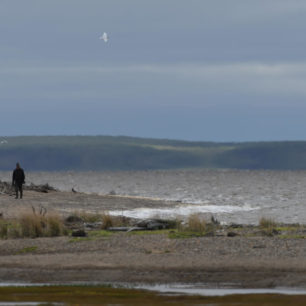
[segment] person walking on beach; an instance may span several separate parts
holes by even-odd
[[[24,170],[21,168],[19,163],[16,163],[16,168],[13,172],[12,181],[12,185],[15,186],[16,198],[17,200],[18,198],[18,190],[20,193],[20,200],[23,196],[23,185],[25,182],[25,177]]]

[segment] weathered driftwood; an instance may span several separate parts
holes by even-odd
[[[36,185],[32,183],[29,185],[25,185],[24,188],[26,190],[30,190],[38,192],[47,193],[50,191],[56,191],[56,189],[48,184]]]
[[[88,223],[90,222],[85,222],[84,225],[85,228],[88,229],[100,229],[102,226],[102,222],[94,222]]]
[[[147,230],[147,228],[145,227],[139,227],[135,226],[137,227],[111,227],[107,228],[107,230],[112,231],[122,231],[127,232],[136,231],[143,230]]]
[[[173,226],[173,221],[158,219],[145,219],[147,220],[142,220],[138,222],[137,221],[137,226],[140,227],[144,227],[148,230],[168,229]]]
[[[36,185],[31,183],[30,185],[24,185],[23,189],[25,190],[29,190],[38,192],[47,193],[50,191],[56,191],[56,189],[48,184]],[[6,182],[4,182],[0,180],[0,194],[4,194],[13,195],[15,192],[14,186],[11,185],[13,184]]]
[[[7,182],[4,182],[0,181],[0,193],[3,194],[8,194],[10,195],[14,193],[15,192],[13,186]]]
[[[74,237],[85,237],[87,236],[87,232],[86,234],[85,230],[81,229],[75,229],[77,230],[73,230],[71,234],[73,238]]]
[[[172,227],[173,227],[172,221],[167,220],[155,219],[149,219],[145,220],[142,220],[138,222],[137,223],[135,226],[125,227],[111,227],[107,228],[107,230],[114,231],[125,231],[127,232],[141,230],[153,230],[168,229]]]
[[[65,219],[66,224],[67,223],[79,223],[83,222],[83,219],[80,217],[75,215],[71,215],[69,216]]]

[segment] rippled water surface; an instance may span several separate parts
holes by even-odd
[[[105,194],[114,193],[122,195],[136,196],[178,201],[175,210],[153,211],[145,208],[138,210],[139,215],[146,217],[153,214],[172,215],[176,213],[183,215],[192,212],[200,212],[213,214],[218,216],[219,220],[244,223],[257,223],[260,217],[271,217],[279,221],[289,223],[306,223],[306,171],[258,171],[236,170],[173,170],[169,171],[138,171],[116,172],[28,172],[26,181],[41,184],[47,183],[61,190],[69,190],[73,188],[81,192]],[[11,172],[0,172],[0,180],[10,180]],[[126,211],[125,215],[136,213],[132,211]]]
[[[184,306],[189,305],[212,305],[216,306],[229,305],[268,305],[272,306],[287,305],[305,305],[305,291],[297,291],[293,289],[283,289],[279,290],[267,289],[252,290],[244,289],[207,289],[196,286],[177,285],[137,286],[133,290],[130,286],[121,288],[100,286],[92,286],[84,285],[68,286],[42,286],[12,287],[0,288],[3,302],[0,300],[0,305],[119,305],[180,305]],[[196,287],[193,291],[192,287]]]

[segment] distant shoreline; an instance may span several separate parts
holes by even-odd
[[[26,166],[27,170],[36,171],[58,171],[73,170],[82,171],[101,170],[105,171],[112,170],[146,170],[196,168],[215,169],[225,168],[230,169],[244,169],[257,170],[261,169],[280,170],[306,170],[306,158],[305,153],[306,141],[272,141],[250,142],[231,142],[189,141],[165,139],[139,138],[135,137],[116,136],[18,136],[14,137],[0,137],[0,170],[10,170],[17,160]]]

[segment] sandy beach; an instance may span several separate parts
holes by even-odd
[[[51,238],[19,239],[0,240],[0,281],[7,282],[62,283],[69,282],[96,282],[103,283],[107,282],[152,283],[205,283],[212,287],[227,286],[249,288],[294,287],[306,288],[306,241],[302,238],[297,238],[224,236],[206,237],[197,237],[185,239],[169,238],[168,233],[157,233],[153,231],[148,234],[126,233],[115,233],[108,236],[87,237],[75,239],[68,236]],[[109,196],[68,192],[55,192],[43,193],[25,190],[24,199],[16,200],[11,196],[4,194],[0,194],[0,210],[5,218],[11,218],[24,211],[43,205],[50,212],[56,212],[65,217],[76,211],[82,211],[98,213],[112,209],[128,209],[140,207],[161,207],[174,205],[175,203],[129,197]]]

